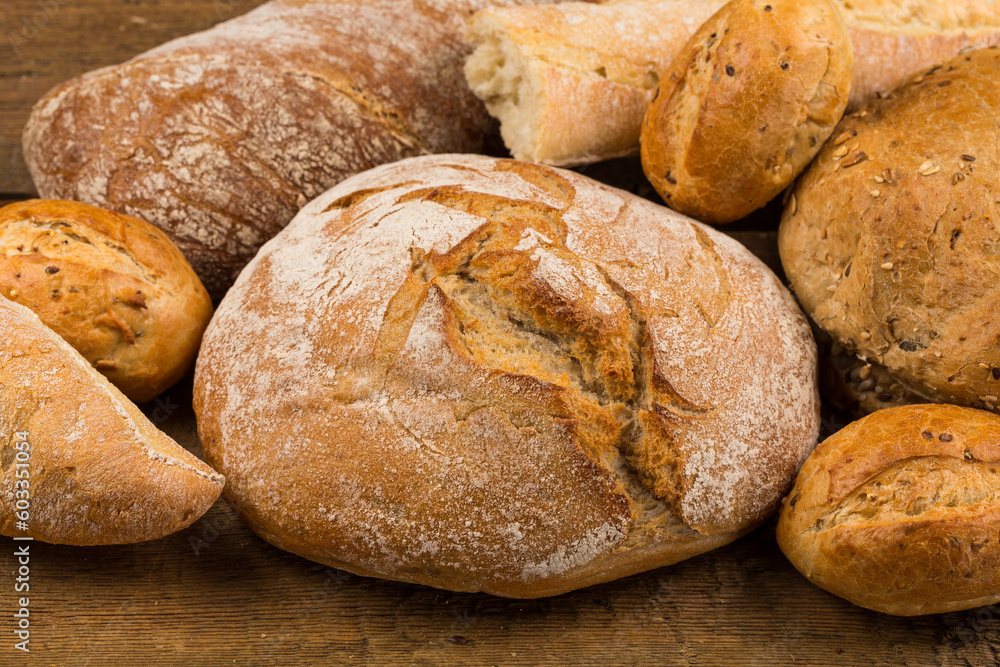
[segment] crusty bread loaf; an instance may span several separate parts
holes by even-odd
[[[0,210],[0,294],[31,309],[134,402],[151,400],[177,382],[192,367],[203,332],[213,312],[209,296],[181,252],[162,231],[144,221],[76,202],[37,200],[12,204]]]
[[[351,178],[313,202],[242,273],[206,332],[195,376],[195,407],[206,456],[229,480],[226,497],[256,532],[279,547],[352,572],[449,588],[518,597],[550,595],[671,563],[731,541],[768,517],[819,433],[815,346],[804,318],[775,276],[737,242],[664,208],[570,172],[520,162],[460,154],[404,160]]]
[[[986,47],[1000,44],[1000,4],[992,0],[963,0],[959,3],[943,0],[833,0],[839,7],[850,30],[855,53],[855,72],[848,109],[854,110],[877,95],[891,91],[911,75],[950,59],[963,50]]]
[[[802,467],[793,489],[784,501],[777,529],[778,544],[792,563],[815,584],[858,605],[886,613],[900,615],[942,613],[1000,602],[1000,417],[983,411],[947,405],[915,405],[881,410],[847,426],[820,444]]]
[[[0,323],[5,333],[0,339],[0,533],[9,536],[28,536],[51,543],[78,545],[121,544],[155,539],[189,526],[213,505],[222,490],[224,478],[156,429],[143,414],[80,355],[29,310],[0,296]]]
[[[532,0],[274,0],[239,18],[151,50],[122,65],[95,71],[57,87],[38,103],[23,133],[24,155],[41,196],[82,201],[139,217],[164,229],[186,255],[216,300],[263,243],[281,229],[302,205],[348,175],[401,157],[434,152],[485,150],[496,128],[478,100],[468,90],[460,69],[468,49],[462,41],[471,12],[496,4],[518,4]]]
[[[501,122],[501,131],[514,157],[551,164],[578,165],[638,151],[641,119],[658,81],[691,33],[724,3],[707,0],[620,0],[600,6],[568,3],[557,8],[529,7],[486,11],[472,21],[473,38],[481,42],[465,69],[472,87]],[[855,65],[848,110],[894,87],[908,75],[948,59],[969,46],[986,46],[1000,42],[1000,5],[988,0],[954,3],[943,0],[871,0],[864,2],[834,0],[849,30],[854,47]]]
[[[987,48],[969,52],[921,74],[883,100],[877,100],[844,119],[825,148],[798,181],[784,211],[778,240],[785,271],[804,308],[836,341],[865,358],[883,365],[904,388],[929,400],[952,402],[995,410],[1000,404],[1000,320],[996,316],[1000,290],[995,277],[1000,271],[1000,231],[993,223],[1000,194],[997,146],[1000,141],[1000,48]]]
[[[472,39],[481,43],[467,61],[465,71],[471,90],[484,101],[489,112],[500,120],[502,136],[513,157],[554,165],[577,165],[635,153],[639,143],[640,126],[651,96],[666,68],[698,26],[724,4],[724,0],[625,0],[596,6],[582,2],[484,10],[475,15],[470,25]]]
[[[647,176],[669,207],[704,222],[717,224],[735,221],[764,206],[781,192],[801,173],[827,140],[846,108],[853,69],[853,57],[849,35],[831,0],[732,0],[701,26],[680,51],[663,78],[643,120],[641,136],[642,165]]]

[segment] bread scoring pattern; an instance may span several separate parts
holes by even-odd
[[[452,155],[403,161],[361,175],[319,198],[246,269],[207,334],[196,377],[196,407],[207,457],[233,475],[230,498],[259,533],[284,548],[355,571],[455,588],[525,596],[549,594],[674,561],[733,539],[766,517],[815,439],[818,426],[813,344],[804,320],[773,275],[736,243],[665,209],[561,170],[507,160]],[[297,454],[264,444],[275,429],[293,431]],[[399,482],[402,473],[420,490],[417,501]]]

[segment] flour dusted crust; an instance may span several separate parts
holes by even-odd
[[[153,426],[143,414],[78,353],[27,309],[0,296],[0,323],[5,333],[0,339],[0,535],[25,536],[52,543],[76,545],[122,544],[157,539],[190,525],[212,506],[220,494],[225,479]],[[17,464],[27,462],[28,530],[17,526],[17,505],[25,478]]]
[[[91,72],[55,88],[38,103],[24,131],[25,158],[42,197],[78,200],[138,217],[165,229],[190,261],[214,298],[220,298],[246,262],[310,200],[347,176],[382,163],[424,153],[486,150],[496,129],[479,101],[468,91],[460,67],[469,49],[463,42],[467,19],[476,10],[495,5],[516,4],[519,0],[274,0],[236,19],[158,47],[124,64]]]
[[[256,532],[283,549],[354,572],[454,589],[521,597],[550,595],[668,564],[731,541],[768,517],[818,435],[815,346],[803,316],[771,272],[733,240],[647,201],[568,172],[526,163],[473,156],[446,155],[401,161],[352,178],[312,202],[243,272],[207,330],[196,371],[195,406],[206,457],[228,477],[227,498]]]
[[[776,532],[779,545],[788,558],[810,581],[860,606],[895,615],[943,613],[991,604],[1000,600],[1000,501],[997,490],[1000,479],[1000,417],[988,412],[949,405],[911,405],[881,410],[854,422],[821,443],[804,464],[782,508]]]

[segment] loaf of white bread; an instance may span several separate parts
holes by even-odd
[[[555,165],[578,165],[638,152],[642,118],[658,83],[693,31],[725,3],[717,0],[620,0],[600,5],[580,3],[484,10],[471,20],[471,38],[480,44],[465,66],[469,85],[501,122],[502,136],[514,157]],[[856,55],[849,110],[878,94],[892,89],[908,75],[948,59],[966,47],[1000,44],[1000,5],[986,0],[952,3],[941,0],[869,0],[865,2],[834,0],[849,31]]]
[[[461,154],[409,159],[357,175],[314,201],[250,263],[221,304],[205,336],[197,367],[193,399],[206,458],[227,476],[226,498],[255,532],[281,548],[353,573],[518,598],[551,595],[672,563],[732,541],[769,517],[817,438],[819,423],[815,345],[804,317],[785,288],[762,263],[732,239],[658,205],[570,172],[528,163]]]

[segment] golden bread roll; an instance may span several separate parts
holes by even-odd
[[[1000,271],[1000,229],[995,223],[1000,194],[1000,48],[974,50],[916,76],[885,99],[875,101],[843,119],[834,136],[796,184],[784,212],[779,233],[779,248],[784,269],[803,307],[823,329],[850,351],[881,365],[907,391],[933,401],[946,401],[994,410],[1000,407],[1000,286],[995,278]]]
[[[1000,417],[984,411],[948,405],[912,405],[876,411],[844,428],[820,444],[806,461],[782,507],[777,529],[778,545],[797,569],[813,583],[858,605],[881,612],[898,615],[941,613],[991,604],[1000,600]]]
[[[0,296],[0,323],[5,333],[0,339],[0,535],[25,536],[51,543],[77,545],[125,544],[159,538],[190,525],[209,509],[220,495],[225,479],[157,429],[143,414],[65,341],[45,325],[28,309]]]
[[[487,9],[474,16],[469,27],[471,36],[479,45],[466,64],[466,76],[471,88],[501,124],[501,132],[514,158],[565,166],[592,163],[639,151],[640,125],[655,88],[690,35],[725,2],[718,0],[618,0],[597,5],[578,3]],[[967,48],[1000,43],[1000,4],[989,0],[946,2],[942,0],[833,0],[849,31],[855,56],[848,108],[855,108],[880,94],[890,91],[908,76],[950,58]]]
[[[718,224],[735,221],[763,206],[786,188],[817,154],[846,109],[853,69],[853,54],[847,30],[835,6],[828,0],[732,0],[701,26],[682,49],[663,78],[642,122],[641,153],[644,171],[669,207],[705,222]]]
[[[141,220],[77,202],[36,200],[13,204],[0,209],[0,294],[31,309],[135,403],[151,400],[181,379],[194,363],[201,337],[213,313],[209,296],[186,259],[164,232]]]

